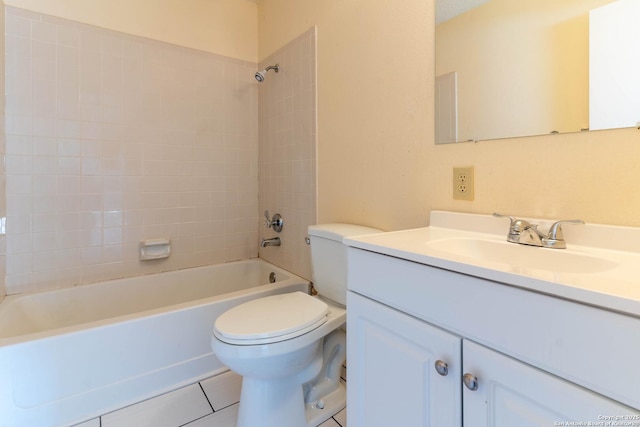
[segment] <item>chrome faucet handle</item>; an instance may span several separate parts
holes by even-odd
[[[514,224],[517,219],[515,217],[494,212],[492,215],[493,217],[504,218],[509,218],[512,225]]]
[[[265,210],[264,213],[265,219],[264,224],[266,228],[270,228],[272,224],[270,215],[268,210]]]
[[[268,210],[265,210],[264,214],[265,218],[265,222],[264,223],[265,227],[269,228],[273,228],[275,232],[281,232],[284,224],[284,221],[281,215],[277,213],[271,218]]]
[[[535,234],[541,234],[537,229],[538,226],[527,221],[522,219],[518,219],[515,217],[501,214],[497,213],[493,213],[492,216],[500,218],[510,218],[510,224],[509,231],[507,237],[507,241],[514,243],[525,243],[520,241],[520,238],[523,232],[528,231],[534,230]]]
[[[565,220],[557,221],[551,225],[549,230],[547,236],[542,239],[542,246],[550,248],[562,249],[566,248],[566,243],[564,239],[563,233],[561,228],[562,224],[585,224],[584,220],[577,219],[575,220]]]

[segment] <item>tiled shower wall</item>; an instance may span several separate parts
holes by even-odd
[[[6,7],[6,290],[8,294],[254,257],[258,251],[258,88],[253,76],[257,65],[13,8]],[[138,242],[155,237],[171,237],[172,256],[165,260],[138,262]]]
[[[284,226],[281,234],[261,226],[260,237],[280,236],[282,243],[281,247],[268,247],[260,249],[260,257],[311,280],[310,252],[305,240],[308,225],[316,224],[316,29],[312,28],[295,39],[261,62],[260,69],[277,63],[280,67],[279,73],[269,71],[264,82],[260,84],[259,127],[260,148],[259,153],[260,213],[268,209],[270,214],[280,213],[284,219]]]

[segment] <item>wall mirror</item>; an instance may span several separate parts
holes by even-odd
[[[640,116],[640,56],[636,54],[640,31],[640,0],[436,0],[436,144],[639,126]]]

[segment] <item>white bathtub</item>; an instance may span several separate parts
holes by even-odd
[[[211,352],[210,335],[215,318],[230,307],[257,297],[298,290],[307,291],[308,282],[303,279],[258,259],[105,282],[46,292],[8,296],[0,305],[0,427],[67,426],[213,375],[226,369]],[[269,274],[275,271],[276,283],[269,284]]]

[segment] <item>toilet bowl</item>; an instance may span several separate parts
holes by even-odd
[[[236,306],[219,316],[214,325],[211,343],[214,352],[220,361],[243,378],[237,427],[314,427],[346,406],[346,393],[340,381],[340,371],[346,355],[345,335],[343,328],[346,321],[346,249],[342,244],[342,239],[347,236],[376,233],[381,230],[349,224],[327,224],[309,227],[314,285],[320,294],[313,296],[300,292],[275,295],[257,299]]]

